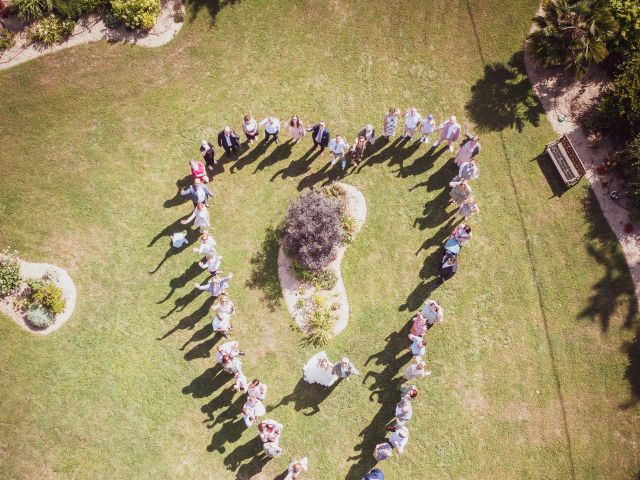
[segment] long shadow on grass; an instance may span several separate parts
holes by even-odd
[[[214,301],[213,297],[208,297],[199,308],[190,314],[182,317],[174,327],[169,330],[161,337],[157,338],[157,340],[163,340],[174,333],[180,330],[192,330],[201,319],[207,316],[210,308]],[[162,318],[166,318],[173,312],[171,312]],[[186,347],[187,343],[183,348]]]
[[[194,262],[183,274],[170,280],[169,284],[170,290],[163,299],[157,302],[157,304],[161,304],[167,301],[173,294],[176,290],[184,287],[191,281],[204,271],[199,265],[198,262]]]
[[[561,197],[567,190],[566,186],[562,180],[556,168],[551,159],[545,151],[531,160],[536,162],[548,183],[552,191],[553,195],[551,198],[556,197]]]
[[[401,139],[392,152],[391,158],[389,163],[389,167],[397,165],[398,169],[393,172],[400,178],[405,178],[408,174],[409,170],[405,170],[404,163],[407,160],[418,151],[422,143],[418,141],[405,139]]]
[[[379,137],[374,144],[371,150],[367,149],[366,154],[367,155],[361,164],[352,173],[359,174],[362,169],[384,163],[392,158],[396,149],[401,141],[401,137],[398,137],[392,141],[386,140],[382,137]]]
[[[202,341],[190,350],[184,355],[185,360],[189,361],[200,358],[210,358],[211,354],[210,352],[222,337],[221,333],[216,333],[213,337],[209,338],[213,332],[213,327],[208,321],[202,328],[194,333],[183,345],[179,350],[184,351],[187,346],[193,343]]]
[[[526,123],[538,126],[544,111],[533,91],[525,71],[523,51],[514,54],[507,64],[497,63],[486,65],[484,69],[484,76],[471,87],[472,97],[466,105],[466,109],[471,119],[481,130],[490,131],[499,131],[510,127],[522,131]]]
[[[395,416],[395,406],[400,399],[399,389],[403,382],[402,377],[397,377],[402,367],[408,363],[411,358],[411,354],[408,349],[410,343],[407,337],[410,329],[410,324],[406,323],[401,330],[392,333],[385,339],[387,343],[381,351],[370,356],[365,363],[365,367],[372,362],[377,366],[383,366],[382,370],[378,372],[371,370],[366,373],[363,379],[364,385],[372,378],[373,382],[368,386],[371,392],[370,401],[376,399],[380,406],[379,410],[368,425],[360,433],[361,441],[354,449],[357,454],[348,459],[358,461],[351,466],[346,476],[347,479],[361,479],[376,463],[373,457],[373,452],[376,445],[384,440],[386,434],[385,427]]]
[[[185,0],[184,4],[188,7],[187,10],[188,14],[186,20],[190,23],[196,19],[201,10],[205,9],[209,14],[211,20],[211,24],[213,25],[217,16],[221,9],[227,6],[232,6],[241,2],[241,0]]]
[[[638,306],[633,283],[627,264],[622,254],[617,240],[603,216],[594,193],[591,189],[587,187],[587,193],[583,201],[583,207],[586,218],[590,220],[587,236],[587,251],[605,270],[605,275],[592,286],[593,292],[589,300],[588,306],[583,309],[578,316],[579,320],[587,319],[599,323],[602,331],[607,332],[610,328],[613,315],[618,311],[622,311],[624,318],[621,328],[628,329],[636,329],[635,339],[623,345],[623,349],[628,356],[629,361],[624,374],[630,384],[630,399],[621,405],[622,408],[628,408],[640,403],[640,324],[638,320]]]
[[[278,260],[279,242],[280,234],[277,228],[269,226],[266,231],[260,250],[253,255],[250,261],[251,269],[251,274],[245,285],[251,289],[259,289],[262,293],[261,299],[265,302],[269,309],[273,311],[281,304],[282,292],[278,275]]]
[[[190,384],[182,389],[182,393],[186,395],[190,395],[194,398],[204,398],[208,397],[222,387],[233,378],[230,374],[226,372],[217,364],[213,367],[209,368],[204,372],[193,380]]]
[[[292,393],[284,397],[276,404],[267,408],[268,413],[283,405],[294,403],[294,411],[303,411],[304,416],[310,416],[320,412],[320,405],[325,399],[329,397],[336,387],[341,383],[340,379],[328,388],[317,384],[310,384],[300,379],[296,385]]]
[[[313,161],[320,157],[320,152],[309,149],[298,159],[290,162],[288,166],[281,169],[274,173],[270,180],[272,182],[279,177],[283,180],[290,178],[294,178],[304,174],[304,173],[308,172]]]
[[[289,139],[285,142],[281,143],[274,149],[272,153],[264,158],[256,167],[253,173],[264,170],[266,168],[271,166],[280,161],[285,160],[291,156],[294,144],[292,140]]]
[[[207,427],[212,428],[216,425],[231,421],[239,417],[246,399],[243,395],[237,397],[234,402],[233,398],[236,392],[232,385],[223,391],[209,402],[201,407],[201,411],[208,416],[203,422],[208,424]],[[213,414],[224,407],[228,407],[225,411],[217,415]]]
[[[449,190],[449,182],[458,174],[458,169],[453,161],[446,161],[439,170],[431,174],[426,180],[415,185],[408,190],[412,191],[421,187],[426,187],[426,191],[435,191],[443,188]]]
[[[188,201],[188,197],[181,195],[180,190],[189,187],[193,181],[193,177],[190,175],[188,175],[176,181],[176,186],[178,190],[174,197],[165,201],[163,204],[164,208],[171,208],[182,204]]]
[[[230,173],[235,173],[240,170],[256,161],[256,160],[266,152],[271,141],[267,141],[263,139],[253,147],[249,147],[247,143],[246,148],[250,149],[238,158],[235,162],[230,168]]]

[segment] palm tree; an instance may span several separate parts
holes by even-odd
[[[530,52],[544,67],[561,67],[567,70],[576,78],[581,78],[586,72],[590,65],[600,62],[606,58],[609,52],[605,43],[617,33],[618,26],[609,9],[607,0],[542,0],[543,15],[533,17],[533,22],[538,28],[529,35],[530,45]]]

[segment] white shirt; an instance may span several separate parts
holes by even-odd
[[[342,155],[346,152],[345,151],[349,149],[349,146],[344,139],[341,139],[339,143],[337,142],[335,138],[330,141],[329,146],[329,150],[334,153],[338,155]]]
[[[225,139],[227,146],[232,146],[231,137],[231,135],[229,134],[225,134]]]
[[[416,356],[423,357],[426,352],[426,346],[421,346],[420,343],[424,340],[420,337],[412,335],[413,339],[413,342],[411,346],[411,351],[414,356]]]
[[[206,241],[201,241],[200,245],[197,250],[197,253],[204,255],[211,253],[215,254],[216,252],[215,245],[216,247],[216,241],[210,236],[208,236]]]
[[[257,129],[257,125],[256,120],[252,119],[248,122],[243,122],[243,127],[245,132],[251,134],[253,134]]]
[[[417,126],[422,120],[421,116],[417,112],[414,116],[409,111],[405,116],[405,126],[410,129],[415,129]]]
[[[395,448],[397,448],[399,454],[402,454],[408,442],[408,435],[404,438],[399,435],[398,432],[393,432],[389,438],[389,443]]]
[[[267,118],[260,122],[260,125],[265,127],[265,131],[270,134],[274,134],[280,131],[280,123],[278,119],[274,118],[273,118],[271,122],[269,122],[269,118]]]

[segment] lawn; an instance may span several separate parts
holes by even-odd
[[[640,324],[632,285],[622,254],[585,181],[565,192],[542,149],[554,136],[522,72],[521,46],[539,2],[535,0],[501,0],[324,2],[260,0],[199,1],[188,4],[186,24],[175,40],[158,50],[105,42],[77,47],[0,72],[0,245],[11,244],[26,260],[51,262],[68,269],[79,290],[75,314],[61,330],[47,337],[32,336],[4,317],[0,321],[0,479],[57,478],[274,478],[285,470],[292,456],[309,455],[309,479],[359,479],[373,464],[371,452],[392,416],[408,343],[403,336],[412,313],[428,295],[445,307],[446,323],[429,332],[428,362],[434,374],[419,384],[407,452],[381,465],[390,480],[434,478],[586,478],[631,479],[640,474]],[[204,278],[189,250],[171,256],[167,239],[190,208],[175,195],[202,138],[211,137],[226,123],[238,128],[242,114],[287,116],[297,112],[307,123],[325,119],[332,134],[343,132],[349,142],[367,121],[379,125],[389,105],[413,106],[439,120],[454,113],[482,134],[481,176],[473,185],[483,213],[473,219],[474,239],[464,251],[456,278],[436,290],[434,276],[439,247],[454,225],[446,185],[455,172],[449,153],[433,154],[424,146],[378,143],[367,164],[343,179],[363,191],[370,211],[362,231],[348,250],[342,267],[351,309],[349,326],[325,348],[331,359],[347,354],[363,373],[326,394],[300,383],[302,365],[317,349],[304,346],[278,293],[273,229],[300,190],[328,182],[335,176],[322,170],[328,157],[304,160],[309,144],[256,145],[213,180],[212,231],[224,258],[223,270],[234,273],[230,293],[238,308],[233,336],[242,344],[246,373],[268,383],[267,414],[285,424],[282,456],[265,464],[252,459],[260,448],[255,431],[244,429],[239,413],[243,401],[229,391],[230,382],[213,367],[216,338],[211,335],[207,298],[192,291],[193,282]]]

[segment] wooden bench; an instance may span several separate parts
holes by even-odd
[[[560,137],[557,141],[547,144],[545,150],[552,160],[567,187],[574,186],[585,173],[585,169],[574,148],[566,134]]]

